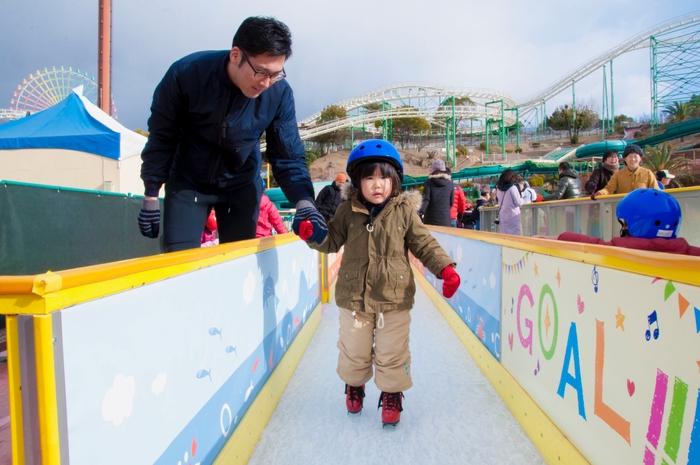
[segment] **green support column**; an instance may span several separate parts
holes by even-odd
[[[603,100],[601,116],[601,129],[602,141],[606,140],[605,139],[606,131],[606,120],[609,116],[608,111],[607,113],[608,107],[608,100],[607,87],[606,74],[607,76],[606,69],[606,65],[603,65]]]
[[[651,112],[651,117],[650,132],[653,137],[655,128],[658,123],[658,91],[657,84],[658,74],[657,51],[657,41],[655,37],[651,35],[650,39],[651,83],[652,88],[651,91],[651,101],[652,105]]]
[[[547,133],[546,132],[547,127],[546,110],[546,101],[543,100],[543,110],[542,114],[543,120],[543,132]]]
[[[610,133],[612,134],[614,131],[614,121],[615,117],[614,102],[614,91],[613,62],[611,59],[610,64],[610,95],[611,111],[610,116],[611,114],[612,123],[610,126]]]
[[[519,125],[519,110],[516,106],[516,108],[511,108],[504,110],[507,111],[515,111],[516,117],[516,149],[521,147],[520,146],[520,141],[519,132],[520,134]]]

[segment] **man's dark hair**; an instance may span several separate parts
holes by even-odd
[[[619,158],[618,152],[615,150],[608,150],[603,154],[602,158],[602,162],[606,162],[609,158]]]
[[[401,181],[398,173],[396,169],[391,163],[382,161],[370,160],[362,161],[361,159],[355,166],[352,171],[351,178],[353,185],[361,191],[361,180],[368,177],[372,176],[378,166],[382,175],[391,179],[392,185],[392,189],[391,196],[394,197],[399,195],[401,191]]]
[[[569,163],[567,162],[560,162],[558,166],[559,170],[561,170],[565,171],[570,169],[571,168]]]
[[[250,56],[256,56],[264,54],[269,54],[276,57],[284,55],[287,60],[292,54],[292,39],[290,30],[285,24],[271,17],[265,17],[260,16],[246,18],[238,29],[233,38],[232,47],[238,47]]]
[[[666,173],[662,170],[660,170],[656,172],[656,178],[659,182],[660,181],[665,178],[666,178]]]

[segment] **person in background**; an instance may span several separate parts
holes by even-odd
[[[480,216],[479,209],[483,206],[488,204],[491,194],[488,189],[484,189],[480,191],[480,197],[476,200],[474,208],[471,213],[471,218],[474,225],[475,230],[480,230]]]
[[[307,242],[308,246],[323,253],[333,253],[345,246],[336,286],[336,301],[339,308],[338,374],[345,383],[346,407],[349,413],[356,414],[362,411],[366,384],[375,374],[375,383],[381,391],[379,405],[382,409],[381,419],[384,425],[396,425],[400,420],[403,402],[403,392],[412,386],[409,342],[411,315],[416,288],[412,269],[408,256],[408,251],[439,279],[443,280],[442,293],[447,298],[451,298],[459,288],[460,278],[455,269],[456,264],[422,223],[417,213],[422,197],[415,191],[401,191],[403,165],[398,150],[388,142],[376,139],[362,142],[348,155],[347,170],[352,183],[343,189],[345,199],[328,225],[329,234],[322,243]],[[314,227],[309,221],[300,225],[300,237],[304,240]]]
[[[458,223],[462,222],[462,217],[466,209],[466,197],[460,185],[453,182],[454,198],[450,211],[450,220],[452,227],[457,227]]]
[[[605,188],[612,177],[620,168],[619,161],[619,153],[615,150],[608,150],[603,154],[602,161],[602,165],[594,170],[593,171],[585,184],[585,190],[590,195]]]
[[[538,194],[534,189],[530,187],[529,182],[523,179],[519,179],[519,184],[521,191],[523,200],[523,204],[531,203],[536,201]]]
[[[321,241],[327,233],[326,224],[314,204],[314,190],[306,163],[304,143],[300,139],[292,89],[286,81],[285,64],[292,53],[291,30],[283,23],[270,17],[249,17],[243,21],[234,36],[231,48],[226,50],[196,52],[173,63],[154,91],[148,123],[149,137],[142,154],[141,176],[145,187],[145,195],[138,221],[140,231],[145,237],[158,238],[161,216],[157,195],[164,183],[165,189],[162,249],[169,252],[198,247],[203,228],[212,207],[216,212],[220,242],[226,243],[255,237],[262,190],[260,138],[265,133],[267,146],[266,156],[274,176],[287,199],[297,207],[293,227],[297,233],[300,221],[308,219],[316,223],[316,239]]]
[[[497,185],[497,191],[496,193],[499,207],[497,220],[500,227],[499,232],[504,234],[523,235],[521,221],[521,207],[523,200],[519,189],[517,173],[511,169],[506,169],[500,176]]]
[[[275,205],[264,192],[263,193],[261,198],[260,211],[257,224],[256,238],[271,236],[273,227],[277,235],[278,234],[283,234],[288,232],[280,215]],[[266,185],[263,180],[263,191],[265,190]]]
[[[423,224],[443,226],[451,226],[450,213],[451,208],[454,201],[454,184],[451,179],[451,174],[447,171],[444,160],[436,159],[429,167],[432,171],[424,185],[423,189],[421,210],[423,213]]]
[[[656,172],[656,177],[659,190],[665,190],[668,186],[670,184],[671,180],[675,178],[675,175],[671,174],[668,170],[660,170]]]
[[[634,249],[696,256],[700,256],[700,247],[691,246],[684,238],[677,237],[681,224],[682,214],[679,203],[673,196],[662,191],[649,188],[640,188],[626,195],[618,204],[616,208],[616,216],[621,225],[620,237],[613,237],[611,241],[605,241],[600,238],[569,232],[561,233],[556,239],[565,241],[614,246]],[[552,238],[545,236],[534,236],[544,238]]]
[[[637,144],[630,144],[625,147],[622,157],[625,163],[625,167],[618,170],[611,178],[607,185],[602,189],[595,192],[590,196],[592,200],[601,195],[609,195],[615,193],[622,194],[626,194],[636,189],[645,188],[659,189],[654,173],[650,170],[640,166],[643,155],[643,150]]]
[[[319,211],[326,221],[327,222],[331,220],[334,216],[335,212],[342,201],[341,188],[347,179],[344,173],[338,173],[333,183],[324,187],[319,193],[316,199],[316,205]]]
[[[200,239],[200,246],[205,247],[214,246],[219,244],[219,240],[216,232],[218,228],[215,212],[213,209],[210,212]]]
[[[559,179],[556,191],[553,193],[543,197],[543,201],[573,199],[581,196],[581,182],[577,171],[571,168],[568,162],[561,162],[558,167],[559,175]]]

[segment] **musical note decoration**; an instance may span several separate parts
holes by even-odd
[[[647,341],[650,341],[652,333],[651,328],[652,324],[657,325],[653,332],[653,336],[656,341],[659,336],[659,327],[658,318],[656,310],[655,310],[647,317],[648,321],[648,328],[645,333],[645,337]]]

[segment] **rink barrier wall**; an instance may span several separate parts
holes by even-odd
[[[0,276],[0,313],[7,315],[8,373],[13,465],[123,463],[124,454],[104,451],[129,451],[129,461],[136,463],[221,463],[246,463],[321,318],[320,258],[292,233],[266,238],[29,276]]]
[[[545,239],[528,238],[431,226],[432,234],[455,261],[463,283],[451,299],[440,298],[441,281],[412,259],[422,284],[431,284],[433,297],[466,346],[548,463],[652,463],[700,464],[700,258]]]
[[[588,197],[572,199],[530,203],[521,206],[521,222],[523,235],[527,237],[538,235],[557,236],[564,232],[573,232],[601,238],[607,242],[620,235],[620,226],[615,214],[617,205],[624,197],[624,193],[597,197],[594,202]],[[673,196],[678,202],[683,213],[678,237],[683,237],[691,245],[700,246],[700,230],[697,226],[700,222],[700,186],[667,189],[663,191]],[[498,207],[481,207],[480,212],[480,227],[481,231],[499,232],[499,226],[494,223],[498,214]]]

